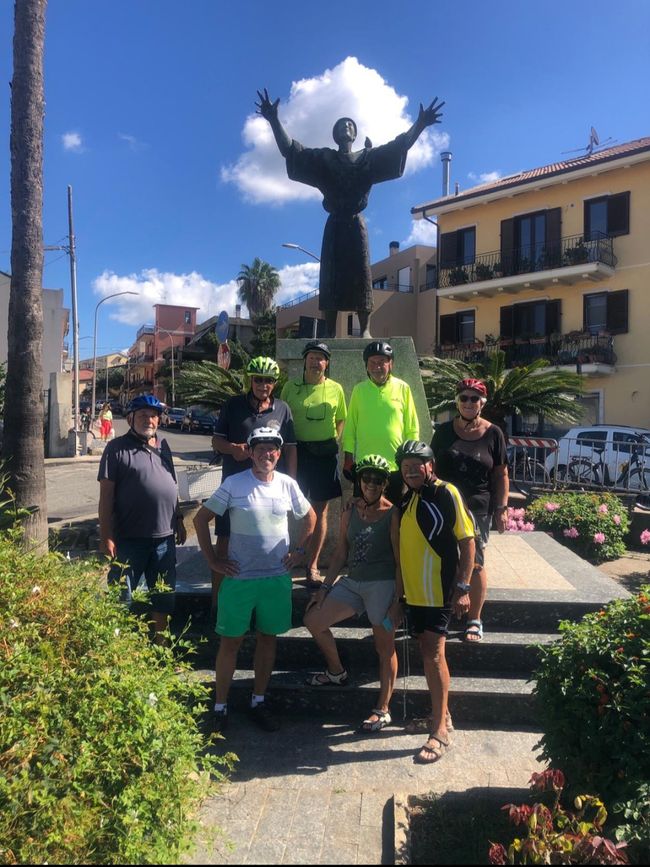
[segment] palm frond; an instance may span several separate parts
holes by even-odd
[[[189,405],[200,405],[208,409],[219,410],[226,400],[243,392],[245,387],[243,370],[223,370],[215,362],[203,361],[199,363],[193,362],[186,363],[181,370],[176,381],[176,391],[182,403]]]

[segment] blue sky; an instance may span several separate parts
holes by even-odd
[[[568,158],[561,152],[587,145],[590,126],[621,143],[650,134],[650,4],[647,0],[535,2],[509,0],[440,2],[298,2],[229,4],[211,0],[50,0],[47,16],[44,242],[55,246],[67,233],[66,188],[73,185],[77,242],[80,338],[91,336],[96,301],[108,294],[126,289],[140,293],[101,305],[97,352],[128,347],[139,325],[153,320],[153,302],[200,305],[199,321],[224,309],[234,314],[237,272],[257,255],[279,268],[283,281],[280,302],[317,285],[317,265],[302,253],[280,247],[283,242],[294,242],[318,254],[326,215],[318,199],[305,187],[288,181],[266,124],[253,118],[256,89],[264,87],[281,100],[280,115],[289,133],[308,146],[331,146],[331,128],[338,115],[351,115],[358,121],[360,147],[366,135],[379,145],[407,127],[416,118],[419,101],[446,99],[443,123],[411,151],[405,177],[374,187],[366,213],[373,261],[385,257],[391,239],[406,244],[426,239],[412,223],[409,208],[441,194],[440,149],[453,151],[452,180],[465,190],[487,177],[506,174]],[[4,145],[0,176],[0,270],[10,271],[9,133],[10,121],[9,87],[0,103],[0,132]],[[10,81],[12,73],[13,2],[0,0],[0,81]],[[45,254],[44,286],[64,288],[69,305],[69,265],[60,253]],[[92,355],[92,340],[80,342],[80,357]]]

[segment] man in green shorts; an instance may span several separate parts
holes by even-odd
[[[254,684],[250,707],[251,718],[266,731],[276,731],[280,725],[265,701],[265,694],[275,661],[276,636],[291,628],[292,586],[290,570],[306,557],[306,546],[312,535],[316,520],[314,512],[295,481],[287,475],[275,471],[284,441],[276,429],[259,427],[251,433],[247,441],[252,463],[251,469],[229,476],[199,510],[194,520],[199,545],[211,569],[226,576],[219,589],[216,631],[221,637],[216,663],[215,729],[223,732],[228,720],[227,698],[235,669],[239,648],[250,627],[253,611],[257,630],[254,663]],[[227,557],[218,559],[211,543],[210,524],[213,517],[228,512],[230,516],[230,532]],[[293,552],[289,550],[288,511],[303,522],[299,541]]]
[[[362,354],[367,373],[367,379],[355,385],[351,395],[343,437],[344,461],[344,473],[349,479],[355,461],[368,454],[378,454],[390,463],[391,475],[386,495],[393,504],[399,504],[402,495],[403,484],[395,459],[396,450],[403,441],[419,439],[419,425],[410,386],[393,375],[393,349],[387,341],[375,340],[367,345]],[[355,494],[360,496],[360,491],[355,487]]]

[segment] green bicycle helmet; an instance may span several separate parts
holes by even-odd
[[[363,457],[354,465],[354,471],[357,478],[365,470],[370,470],[383,475],[388,479],[391,472],[390,464],[382,457],[376,454],[371,454]]]
[[[270,379],[277,380],[280,375],[280,370],[278,364],[271,357],[266,357],[258,356],[250,360],[246,369],[247,376],[258,376]]]
[[[401,466],[401,462],[407,458],[418,458],[425,462],[433,460],[434,455],[432,449],[424,442],[412,440],[407,440],[399,446],[396,452],[395,460],[398,466]]]

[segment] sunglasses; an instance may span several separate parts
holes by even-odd
[[[383,485],[386,480],[384,476],[377,475],[371,474],[365,474],[360,477],[361,482],[366,484]]]
[[[276,379],[268,377],[257,376],[253,376],[251,381],[255,384],[260,385],[267,385],[265,384],[274,385],[277,381]]]
[[[481,398],[477,395],[468,395],[462,394],[458,396],[460,402],[464,403],[466,402],[477,403]]]

